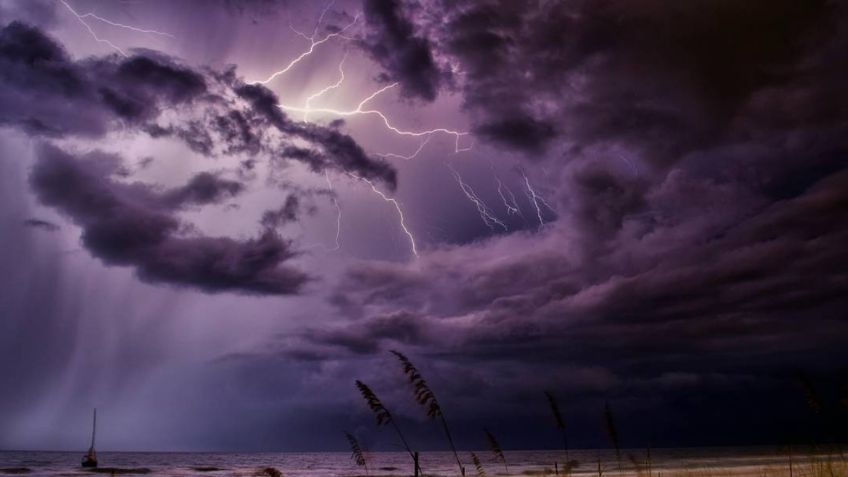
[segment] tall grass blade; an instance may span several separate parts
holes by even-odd
[[[555,426],[560,431],[563,442],[563,449],[565,453],[565,471],[567,475],[571,468],[577,466],[577,461],[572,462],[569,457],[569,449],[565,421],[561,413],[556,399],[552,393],[548,391],[544,391],[544,394],[547,400],[554,419]]]
[[[552,393],[548,391],[544,391],[544,394],[547,399],[550,408],[555,421],[556,428],[560,430],[565,430],[565,423],[560,411],[558,404],[555,398]]]
[[[474,466],[476,470],[477,477],[486,477],[486,473],[478,457],[474,452],[470,452],[471,459]]]
[[[434,393],[429,387],[421,374],[408,358],[403,354],[395,350],[389,351],[398,358],[401,364],[404,373],[407,377],[412,387],[413,394],[417,402],[425,408],[427,416],[431,418],[439,417],[447,439],[461,473],[465,477],[465,470],[459,458],[445,417],[442,409]]]
[[[378,426],[389,424],[394,428],[405,449],[415,462],[415,455],[408,444],[400,429],[397,425],[393,417],[387,408],[382,403],[373,391],[362,381],[356,380],[355,384],[369,407],[375,415]]]
[[[504,465],[506,474],[509,474],[509,471],[506,459],[503,451],[494,435],[488,430],[484,428],[484,432],[489,446],[497,461],[499,461]]]
[[[349,432],[345,431],[344,434],[349,443],[352,452],[351,459],[359,466],[364,467],[367,476],[369,473],[367,462],[364,453],[357,439]]]
[[[620,445],[619,436],[612,411],[608,402],[605,402],[604,415],[607,433],[614,447],[620,474],[622,470],[621,463]]]

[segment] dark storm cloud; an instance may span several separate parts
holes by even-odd
[[[0,101],[3,113],[0,122],[21,127],[33,134],[52,136],[75,135],[96,136],[105,134],[117,121],[136,126],[159,115],[163,106],[173,107],[190,102],[206,92],[204,78],[197,73],[171,63],[167,58],[137,56],[122,60],[112,57],[73,62],[62,47],[37,29],[14,21],[0,31],[0,62],[2,69],[3,92]]]
[[[261,218],[261,224],[268,228],[276,228],[286,224],[297,220],[299,216],[301,209],[300,201],[296,195],[289,195],[283,205],[277,209],[266,211]]]
[[[407,97],[433,101],[436,97],[440,88],[445,81],[445,74],[439,68],[434,60],[428,39],[416,34],[414,25],[405,13],[403,1],[395,0],[365,0],[364,9],[367,25],[367,33],[360,43],[374,61],[386,70],[387,80],[400,82],[402,94]]]
[[[234,197],[243,192],[245,186],[240,182],[224,179],[212,173],[199,173],[192,177],[187,184],[169,191],[163,195],[163,201],[168,204],[174,206],[178,206],[190,204],[199,205],[218,203],[230,198]]]
[[[397,172],[389,163],[371,160],[353,138],[334,129],[308,124],[302,124],[297,127],[295,134],[299,137],[322,145],[324,154],[304,154],[301,148],[287,148],[283,153],[283,157],[290,157],[298,159],[309,164],[313,170],[320,171],[325,169],[330,158],[345,170],[353,172],[366,179],[380,179],[393,191],[397,186]]]
[[[622,233],[605,253],[571,253],[553,246],[565,236],[563,230],[549,230],[545,238],[514,238],[512,243],[492,243],[433,252],[413,269],[400,265],[361,264],[350,271],[336,292],[335,302],[346,310],[355,309],[366,316],[400,310],[439,317],[447,324],[458,317],[474,317],[473,321],[455,325],[464,335],[453,334],[458,349],[467,354],[488,349],[499,354],[527,339],[538,357],[546,343],[575,359],[598,359],[600,355],[580,355],[589,347],[600,347],[615,355],[629,351],[618,342],[624,340],[631,345],[682,352],[698,348],[743,351],[765,337],[783,349],[823,349],[839,342],[813,329],[803,330],[805,321],[816,320],[823,330],[843,329],[842,312],[848,304],[842,291],[848,254],[839,244],[848,238],[848,229],[842,225],[848,217],[848,172],[840,172],[819,181],[798,197],[778,201],[727,226],[727,217],[707,218],[714,203],[694,205],[690,211],[697,219],[654,224],[653,229],[634,236]],[[664,202],[681,200],[677,195],[656,194],[652,207],[661,208]],[[559,344],[580,340],[586,333],[593,336],[575,348]],[[503,258],[503,250],[525,250]],[[727,192],[720,188],[712,192],[717,196]],[[627,329],[627,333],[612,333],[613,329]],[[670,176],[668,183],[682,180]]]
[[[801,367],[833,381],[846,362],[848,263],[848,207],[846,61],[848,45],[844,6],[834,2],[632,1],[517,2],[513,1],[371,2],[365,46],[390,80],[402,82],[406,98],[433,99],[440,88],[457,86],[478,137],[523,153],[526,176],[547,188],[557,219],[538,228],[462,245],[425,245],[411,263],[362,261],[349,268],[328,293],[338,316],[276,337],[268,346],[241,349],[215,364],[228,367],[235,391],[232,416],[242,422],[242,410],[261,402],[262,420],[284,395],[287,410],[300,398],[310,423],[335,405],[355,423],[373,424],[351,383],[365,379],[416,433],[421,416],[388,349],[409,353],[450,413],[460,447],[480,446],[479,428],[492,425],[506,448],[549,447],[558,443],[541,390],[553,388],[561,399],[574,446],[608,446],[600,423],[604,400],[612,401],[627,447],[798,442],[798,429],[807,429],[806,408],[790,370]],[[143,82],[112,85],[129,106],[92,96],[59,93],[94,81],[46,44],[42,62],[3,57],[1,105],[14,104],[14,92],[28,87],[14,75],[33,70],[33,85],[59,81],[32,94],[29,109],[2,109],[2,121],[46,134],[102,135],[116,124],[128,124],[156,137],[173,137],[205,155],[242,155],[245,177],[255,168],[257,151],[279,161],[297,160],[320,172],[330,167],[395,184],[394,169],[365,155],[352,139],[338,131],[294,122],[276,106],[277,97],[265,87],[241,83],[233,72],[200,72],[206,91],[182,96],[147,90]],[[213,174],[168,190],[130,181],[107,155],[76,157],[45,146],[31,176],[37,195],[82,226],[84,246],[107,263],[131,266],[146,280],[249,293],[287,293],[306,277],[289,269],[289,246],[270,231],[243,241],[199,236],[177,218],[180,210],[202,203],[223,203],[244,187]],[[262,221],[268,230],[296,219],[306,206],[303,191],[298,190]],[[237,427],[233,441],[262,435],[262,446],[291,430],[276,423]],[[145,52],[144,57],[177,75],[186,67]],[[148,98],[155,109],[133,109],[132,98]],[[305,436],[329,436],[305,425]],[[37,310],[49,305],[36,297],[29,301]],[[425,433],[419,442],[440,444]],[[65,99],[41,104],[37,97]]]
[[[452,65],[478,134],[501,145],[536,155],[558,138],[574,148],[614,140],[644,152],[648,161],[664,164],[677,160],[683,153],[721,138],[739,108],[763,87],[788,81],[814,69],[835,68],[821,59],[811,64],[803,61],[833,33],[842,8],[832,2],[760,2],[702,1],[681,3],[656,0],[629,2],[541,2],[531,5],[519,2],[493,0],[468,2],[428,2],[426,6],[406,8],[429,35],[425,44],[431,55]],[[430,75],[425,68],[415,76],[424,82]]]
[[[59,226],[49,221],[44,220],[35,218],[30,218],[23,221],[23,224],[27,227],[53,232],[59,230],[60,228]]]
[[[175,214],[175,209],[183,205],[216,202],[240,189],[240,184],[221,180],[207,174],[196,176],[184,186],[159,193],[146,184],[118,182],[113,176],[121,163],[117,157],[99,153],[91,153],[82,157],[75,157],[53,146],[41,145],[30,180],[37,197],[45,204],[57,208],[82,228],[82,244],[107,264],[133,267],[141,280],[194,287],[207,292],[231,291],[254,294],[295,294],[308,279],[304,273],[285,263],[294,256],[290,243],[268,229],[255,238],[241,241],[223,237],[210,237],[190,233]]]
[[[387,349],[385,345],[423,345],[435,340],[438,334],[427,328],[426,320],[415,314],[403,311],[372,317],[363,321],[336,327],[308,329],[294,340],[290,339],[285,355],[296,360],[299,355],[309,356],[320,355],[326,358],[342,355],[371,355]]]
[[[848,208],[845,91],[838,87],[847,70],[837,59],[848,43],[844,9],[830,3],[689,3],[675,6],[674,22],[657,3],[547,3],[551,10],[526,12],[510,2],[475,2],[457,8],[440,44],[461,61],[466,102],[479,134],[546,160],[544,176],[556,185],[558,219],[537,235],[514,234],[477,244],[426,251],[414,266],[363,263],[350,270],[330,300],[345,315],[359,317],[342,336],[334,330],[332,346],[321,348],[329,357],[385,350],[397,342],[367,333],[368,318],[407,312],[436,340],[414,339],[403,343],[441,367],[482,369],[509,366],[559,378],[579,409],[618,397],[627,402],[626,418],[670,432],[672,444],[726,441],[725,429],[715,428],[698,408],[722,408],[733,419],[761,427],[781,411],[798,425],[804,404],[795,401],[790,369],[802,367],[835,377],[846,357],[841,344],[848,332],[844,294]],[[490,392],[520,403],[523,391],[553,385],[519,372],[514,376],[478,371]],[[674,430],[674,419],[701,423],[706,431],[698,439]],[[786,394],[754,416],[744,411],[777,392]],[[443,379],[457,400],[468,391],[461,378]],[[563,157],[536,155],[556,140],[566,145]],[[604,377],[575,384],[571,374],[590,370]],[[775,439],[776,433],[744,431],[749,442]],[[663,412],[675,417],[663,423],[654,419]],[[692,400],[692,382],[704,398]],[[528,175],[540,177],[531,164]]]
[[[115,129],[128,127],[156,138],[171,137],[181,140],[192,150],[205,155],[255,155],[261,152],[271,157],[304,160],[315,171],[335,169],[382,181],[392,188],[397,184],[394,168],[383,160],[369,157],[353,139],[333,128],[293,122],[279,109],[277,95],[261,85],[247,85],[237,78],[233,68],[221,73],[195,70],[155,51],[137,50],[128,59],[117,55],[73,61],[61,46],[36,28],[14,21],[0,30],[0,80],[3,86],[0,97],[0,123],[18,127],[34,135],[100,137]],[[307,142],[301,148],[310,154],[285,156],[294,137]]]
[[[370,158],[353,139],[334,128],[293,122],[279,109],[276,95],[263,86],[244,84],[231,68],[222,72],[194,69],[155,51],[137,50],[128,58],[115,55],[73,61],[60,45],[34,27],[14,21],[0,31],[0,124],[18,128],[34,136],[100,138],[115,130],[144,133],[154,138],[174,137],[193,150],[206,156],[233,155],[255,159],[264,155],[273,171],[289,159],[304,162],[317,173],[333,169],[396,186],[396,172],[386,161]],[[49,146],[43,146],[31,181],[41,201],[70,216],[83,230],[83,241],[87,249],[107,263],[133,266],[143,280],[187,285],[211,292],[230,290],[252,293],[285,294],[298,292],[307,275],[283,264],[295,255],[289,244],[269,229],[253,240],[240,241],[221,237],[190,236],[187,232],[191,225],[180,222],[174,213],[180,208],[221,203],[244,192],[244,183],[203,171],[182,186],[156,193],[152,185],[116,182],[111,176],[130,174],[126,169],[118,169],[115,160],[90,158],[78,160]],[[272,225],[290,217],[278,214],[265,221]]]

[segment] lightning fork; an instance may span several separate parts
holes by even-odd
[[[412,154],[408,155],[404,155],[393,153],[377,153],[376,155],[380,157],[387,158],[394,158],[398,159],[409,160],[413,159],[418,156],[418,155],[429,141],[433,135],[427,135],[417,148]]]
[[[469,185],[465,183],[459,173],[449,165],[447,166],[451,171],[460,188],[465,195],[475,206],[483,222],[490,230],[494,231],[493,223],[498,225],[506,231],[509,229],[504,223],[498,219],[485,203],[475,192]]]
[[[308,120],[308,115],[311,101],[323,95],[332,90],[340,87],[345,80],[345,76],[343,67],[344,63],[347,58],[347,53],[345,53],[338,66],[338,70],[340,75],[339,79],[334,83],[309,96],[305,101],[304,109],[307,109],[304,113],[304,121]]]
[[[416,242],[413,235],[406,224],[404,215],[399,203],[395,198],[389,197],[375,186],[372,181],[369,180],[351,173],[348,173],[349,176],[357,180],[367,183],[373,192],[382,198],[383,200],[392,204],[398,213],[400,225],[404,233],[409,238],[412,253],[417,257],[418,253]]]
[[[542,216],[541,209],[539,205],[540,203],[546,207],[550,212],[557,213],[541,196],[539,196],[533,188],[527,176],[522,171],[522,175],[524,179],[527,190],[527,195],[530,200],[533,204],[536,210],[537,216],[541,228],[545,223]]]
[[[515,196],[512,191],[509,187],[504,185],[500,179],[496,175],[495,179],[497,184],[497,191],[499,195],[502,200],[507,212],[507,215],[511,215],[516,214],[524,217],[517,203]],[[502,189],[506,188],[507,194],[511,197],[509,202]]]
[[[331,249],[328,249],[328,251],[335,251],[340,249],[340,237],[342,214],[341,208],[337,199],[334,193],[334,188],[329,176],[329,174],[325,169],[325,179],[329,189],[332,194],[330,197],[332,203],[337,211],[336,229],[335,242],[335,247]]]
[[[387,128],[396,134],[403,136],[420,137],[440,133],[455,136],[455,153],[466,151],[472,149],[469,147],[465,148],[461,148],[459,143],[461,137],[469,135],[469,133],[452,130],[445,128],[438,128],[422,131],[403,130],[392,125],[385,114],[376,109],[363,109],[367,103],[388,90],[398,86],[397,82],[384,86],[363,99],[354,110],[342,110],[331,108],[305,108],[281,104],[278,106],[285,110],[304,113],[322,113],[345,117],[360,115],[375,115],[379,117]]]
[[[115,50],[124,57],[128,56],[125,51],[107,39],[99,37],[91,26],[84,19],[89,18],[96,20],[114,27],[121,28],[139,33],[157,35],[172,38],[176,38],[168,33],[150,29],[141,28],[113,21],[100,16],[92,12],[83,14],[78,13],[66,0],[57,0],[62,4],[70,11],[96,41],[107,45]]]
[[[129,56],[122,50],[122,49],[113,43],[106,39],[100,38],[88,23],[84,20],[82,16],[78,13],[64,0],[57,0],[61,3],[67,8],[88,31],[90,34],[97,42],[105,44],[117,51],[120,54],[125,57]]]
[[[82,18],[91,18],[115,27],[127,29],[138,33],[158,35],[174,39],[176,37],[171,34],[154,30],[141,28],[115,22],[99,16],[92,12],[91,13],[87,13],[80,16]]]
[[[293,28],[292,29],[295,33],[309,41],[310,45],[306,50],[292,60],[283,68],[273,73],[264,80],[259,80],[248,82],[252,84],[267,84],[279,76],[284,74],[290,70],[302,60],[312,54],[316,47],[326,42],[335,37],[342,36],[344,32],[355,25],[358,21],[360,14],[356,14],[351,22],[339,30],[328,34],[320,40],[315,40],[316,33],[314,31],[313,36],[309,37]],[[316,31],[329,7],[328,5],[322,13],[316,26]]]

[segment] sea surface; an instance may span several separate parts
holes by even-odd
[[[289,477],[370,476],[412,476],[412,466],[409,454],[394,452],[376,452],[367,454],[368,470],[356,465],[348,452],[313,453],[186,453],[98,452],[101,473],[95,474],[80,467],[81,452],[0,451],[0,475],[55,476],[79,476],[110,475],[112,467],[117,475],[180,476],[263,476],[262,469],[272,467]],[[762,447],[752,448],[725,448],[652,449],[651,454],[651,469],[654,476],[670,475],[731,467],[743,469],[759,469],[763,466],[788,466],[789,456],[786,450]],[[531,476],[554,475],[554,462],[561,468],[564,457],[563,451],[505,451],[508,469],[487,450],[475,451],[488,477],[505,474]],[[609,450],[572,450],[569,456],[580,463],[573,475],[598,475],[598,458],[604,475],[611,476],[618,473],[618,461],[614,452]],[[459,474],[453,454],[447,452],[422,452],[419,464],[427,476],[455,476]],[[625,473],[635,476],[637,463],[641,467],[646,460],[646,450],[641,449],[621,451],[621,466]],[[478,476],[468,451],[460,451],[460,457],[466,467],[467,477]],[[803,455],[795,455],[796,465],[803,462]]]

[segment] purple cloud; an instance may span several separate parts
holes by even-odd
[[[307,275],[285,263],[295,255],[290,243],[272,231],[266,230],[256,238],[241,241],[223,237],[210,237],[189,233],[186,225],[175,216],[175,210],[184,205],[219,201],[221,194],[241,189],[238,183],[222,182],[209,175],[197,175],[185,185],[168,191],[157,192],[146,184],[118,182],[113,176],[121,162],[117,157],[94,152],[82,157],[76,157],[47,144],[40,146],[30,180],[37,197],[46,205],[52,206],[68,216],[83,229],[82,244],[107,264],[133,267],[141,280],[193,287],[208,292],[231,291],[252,294],[296,294],[308,279]]]

